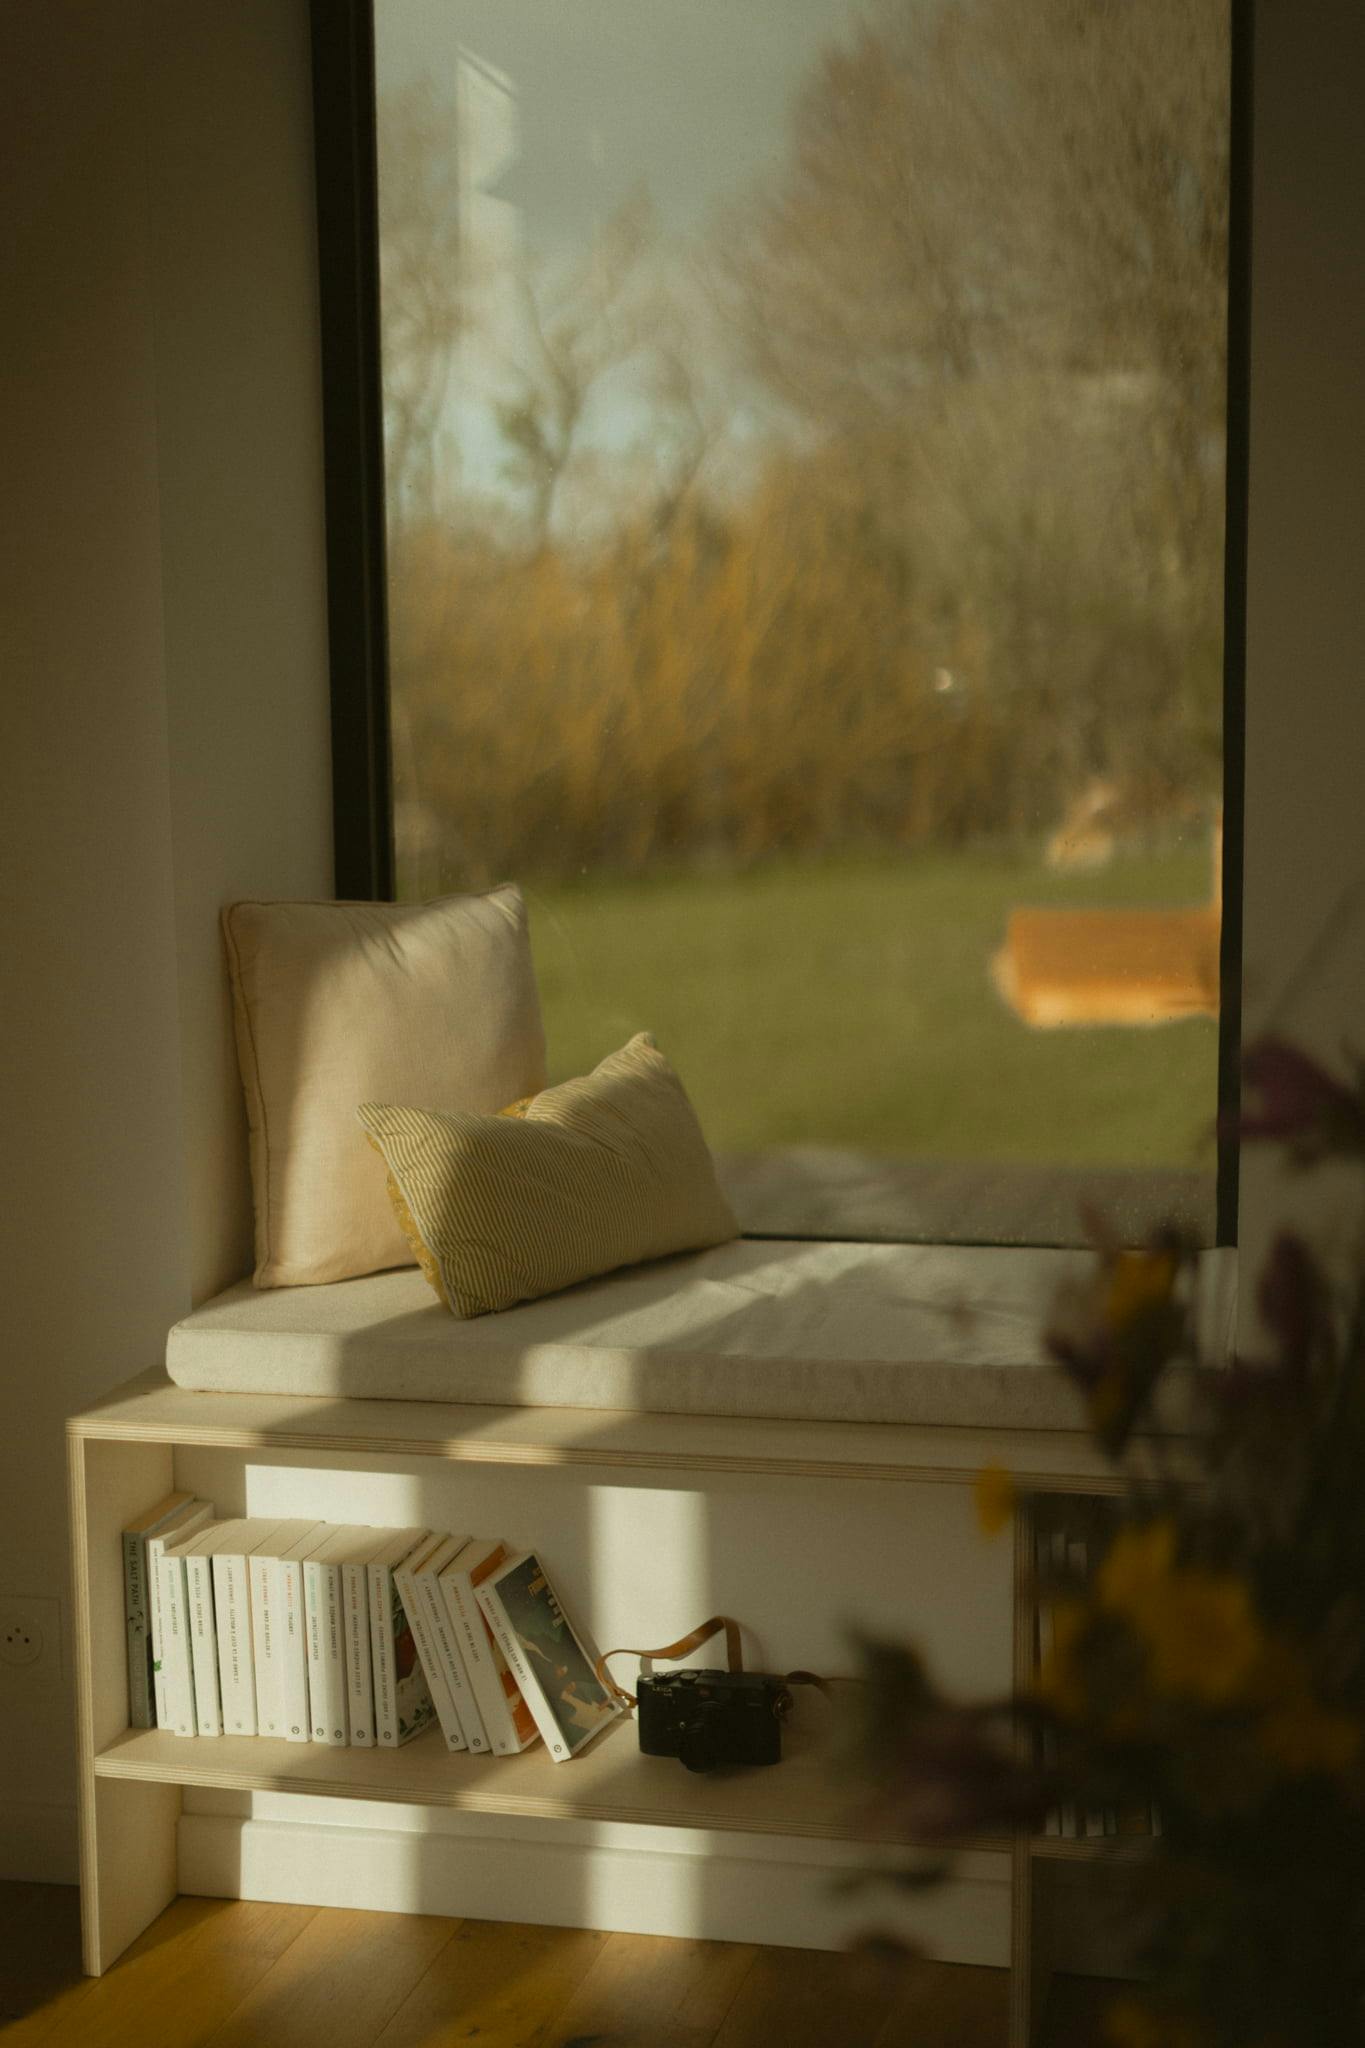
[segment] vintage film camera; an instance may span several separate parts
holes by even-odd
[[[792,1705],[791,1693],[781,1680],[764,1674],[689,1668],[640,1678],[637,1698],[639,1746],[643,1755],[678,1758],[690,1771],[703,1772],[725,1767],[776,1764],[781,1758],[781,1721]]]
[[[807,1671],[792,1671],[783,1678],[744,1671],[739,1624],[727,1615],[714,1616],[679,1641],[651,1651],[611,1651],[597,1659],[597,1676],[638,1709],[639,1748],[644,1755],[677,1758],[691,1771],[776,1764],[781,1759],[781,1725],[792,1705],[791,1684],[809,1684],[829,1697],[826,1682]],[[653,1659],[683,1657],[723,1630],[726,1639],[728,1670],[688,1668],[662,1674],[653,1672]],[[627,1693],[609,1676],[609,1657],[630,1653],[642,1659],[638,1695]]]

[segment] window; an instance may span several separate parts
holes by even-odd
[[[652,1028],[688,1082],[747,1229],[764,1234],[1063,1243],[1082,1235],[1081,1202],[1105,1207],[1130,1234],[1173,1208],[1207,1241],[1215,1235],[1215,1114],[1237,1027],[1218,995],[1237,937],[1224,923],[1222,836],[1236,842],[1240,397],[1229,407],[1229,274],[1239,347],[1238,222],[1231,233],[1234,26],[1223,0],[665,0],[374,0],[372,85],[359,9],[355,79],[374,95],[376,163],[360,162],[351,203],[377,205],[377,361],[363,364],[384,464],[384,599],[386,696],[363,731],[370,815],[384,824],[390,733],[394,889],[414,897],[517,878],[530,900],[554,1077],[583,1070],[639,1028]]]

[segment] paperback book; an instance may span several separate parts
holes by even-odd
[[[395,1572],[413,1552],[430,1548],[431,1532],[411,1529],[392,1533],[366,1568],[375,1702],[376,1739],[379,1746],[401,1746],[432,1723],[436,1712],[417,1653],[415,1640],[395,1582]]]
[[[313,1741],[333,1746],[348,1745],[348,1692],[345,1647],[341,1559],[364,1533],[355,1527],[331,1527],[303,1562],[305,1619],[307,1628],[308,1686]]]
[[[122,1533],[128,1673],[129,1726],[145,1729],[155,1725],[151,1624],[151,1602],[148,1587],[147,1543],[151,1535],[164,1529],[191,1505],[193,1495],[176,1491],[134,1521]]]
[[[576,1755],[625,1712],[625,1702],[598,1679],[595,1669],[597,1654],[589,1639],[574,1629],[537,1555],[527,1552],[502,1565],[476,1588],[476,1595],[553,1759],[562,1762]]]
[[[388,1532],[370,1528],[358,1533],[340,1560],[349,1739],[350,1746],[365,1748],[375,1746],[375,1709],[367,1566],[387,1540]]]
[[[539,1738],[537,1726],[477,1599],[476,1589],[508,1559],[509,1553],[501,1541],[475,1538],[465,1545],[439,1575],[438,1590],[458,1642],[483,1726],[494,1754],[515,1756]]]
[[[213,1507],[209,1502],[194,1498],[147,1538],[147,1589],[150,1609],[149,1620],[153,1660],[153,1709],[156,1726],[171,1726],[163,1667],[162,1561],[168,1546],[182,1544],[212,1521]]]
[[[395,1571],[394,1577],[447,1748],[458,1753],[469,1748],[466,1730],[460,1717],[452,1674],[447,1668],[433,1624],[432,1612],[425,1591],[426,1581],[452,1558],[465,1539],[435,1533]]]

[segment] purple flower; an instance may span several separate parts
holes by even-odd
[[[1365,1091],[1348,1089],[1307,1053],[1282,1038],[1268,1037],[1256,1041],[1244,1054],[1242,1068],[1245,1093],[1256,1100],[1231,1121],[1232,1133],[1246,1139],[1267,1139],[1285,1142],[1298,1163],[1307,1164],[1333,1154],[1365,1154]]]
[[[1285,1231],[1276,1238],[1262,1268],[1257,1285],[1257,1304],[1262,1321],[1277,1343],[1279,1368],[1291,1381],[1303,1383],[1324,1327],[1324,1287],[1319,1271],[1303,1239]]]

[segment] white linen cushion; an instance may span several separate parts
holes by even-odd
[[[244,1282],[193,1313],[170,1332],[165,1363],[173,1381],[189,1389],[334,1399],[341,1397],[897,1424],[1082,1430],[1085,1416],[1075,1389],[1043,1356],[1038,1333],[1059,1282],[1094,1270],[1091,1252],[739,1240],[714,1249],[630,1268],[493,1316],[462,1322],[445,1312],[418,1271],[385,1273],[335,1286],[260,1294]]]
[[[223,913],[240,1062],[249,1119],[258,1288],[325,1283],[412,1263],[413,1252],[393,1213],[374,1155],[356,1120],[356,1105],[379,1096],[451,1111],[490,1113],[545,1085],[544,1036],[521,891],[508,884],[480,896],[453,896],[416,906],[369,903],[237,903]]]

